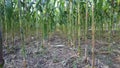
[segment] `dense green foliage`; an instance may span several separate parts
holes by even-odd
[[[62,0],[58,1],[58,0],[49,1],[47,0],[31,1],[27,0],[29,1],[12,0],[5,0],[5,2],[3,1],[0,2],[1,7],[0,5],[1,12],[0,10],[1,19],[0,17],[2,24],[3,22],[3,29],[6,29],[7,31],[8,32],[13,29],[15,29],[15,31],[19,31],[16,29],[19,29],[19,24],[20,26],[19,20],[21,20],[22,24],[22,28],[24,28],[25,30],[26,27],[31,30],[32,29],[41,28],[41,23],[45,24],[44,25],[44,28],[41,29],[44,29],[46,33],[46,29],[48,32],[55,29],[57,23],[59,23],[60,27],[62,25],[67,26],[73,28],[69,25],[75,25],[76,21],[77,23],[78,15],[77,17],[78,12],[77,10],[79,9],[80,18],[80,22],[82,26],[81,25],[81,29],[83,29],[85,28],[86,12],[85,14],[86,8],[86,4],[88,4],[88,22],[89,22],[87,27],[88,27],[89,30],[91,27],[91,18],[92,14],[91,13],[91,9],[92,1],[85,2],[85,0],[80,0],[82,1],[76,0],[72,0],[68,1]],[[97,23],[96,26],[97,27],[101,29],[105,29],[103,28],[109,25],[111,28],[112,29],[116,23],[119,24],[120,12],[120,7],[119,0],[95,0],[94,3],[95,22]],[[77,6],[78,2],[80,7],[78,9]],[[38,26],[34,25],[37,24]],[[50,29],[50,30],[47,29],[51,28]],[[35,23],[36,22],[38,23]]]

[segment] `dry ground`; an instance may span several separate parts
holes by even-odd
[[[84,51],[85,47],[84,40],[81,40],[81,56],[78,55],[78,48],[77,43],[75,47],[72,47],[65,43],[66,41],[66,39],[62,37],[58,34],[55,34],[48,40],[45,40],[44,45],[41,45],[41,40],[39,39],[35,39],[34,37],[30,37],[28,41],[25,44],[25,51],[21,44],[19,39],[17,40],[16,41],[14,46],[13,47],[12,43],[7,44],[10,46],[5,46],[5,43],[4,46],[4,55],[5,63],[4,68],[25,68],[26,65],[26,68],[90,68],[92,63],[91,56],[92,55],[91,50],[91,41],[89,38],[88,43],[88,60],[86,64],[83,60],[84,58]],[[108,43],[102,40],[96,40],[95,51],[95,68],[120,68],[120,45],[119,40],[114,42]],[[108,47],[109,43],[112,49],[108,51]],[[49,41],[49,44],[48,42]],[[23,58],[24,57],[26,58]],[[27,61],[24,61],[25,60]]]

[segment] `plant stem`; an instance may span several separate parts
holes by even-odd
[[[94,68],[95,62],[95,60],[94,49],[95,45],[95,28],[94,15],[94,7],[92,2],[92,68]]]

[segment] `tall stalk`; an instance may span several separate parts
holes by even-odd
[[[75,10],[75,14],[74,21],[74,34],[73,32],[74,36],[73,34],[74,39],[72,40],[75,42],[73,42],[76,46],[76,41],[78,38],[78,29],[77,31],[78,26],[78,22],[76,21],[78,21],[77,16],[78,18],[78,13],[76,13],[80,10]],[[76,9],[76,7],[79,8],[77,4],[75,7]]]
[[[86,16],[85,29],[85,60],[87,60],[87,47],[88,49],[87,40],[87,33],[88,29],[87,31],[88,27],[87,29],[88,17],[88,0],[86,0]]]
[[[69,0],[69,29],[67,30],[71,31],[69,33],[70,39],[69,37],[70,43],[70,45],[73,46],[72,37],[72,24],[71,19],[72,7],[72,0]]]
[[[79,1],[78,0],[77,10],[78,14],[77,17],[78,15],[77,22],[78,26],[77,24],[78,32],[78,45],[79,49],[78,47],[79,55],[81,55],[81,51],[80,44],[80,27],[81,29],[80,22],[80,9],[79,11],[80,7]]]
[[[35,21],[36,29],[36,38],[38,41],[39,37],[38,35],[39,35],[38,29],[39,29],[38,17],[37,10],[35,15],[36,23]],[[39,51],[39,46],[37,41],[37,46],[37,47]]]
[[[3,53],[3,49],[2,36],[2,31],[1,24],[2,24],[0,20],[0,68],[3,68],[4,64]]]
[[[72,23],[73,21],[73,32],[72,30],[73,34],[72,38],[73,36],[73,44],[75,48],[76,42],[75,44],[76,38],[76,20],[73,16]],[[73,14],[76,15],[76,13]],[[74,11],[76,11],[75,9]]]
[[[92,1],[92,68],[94,68],[95,62],[95,56],[94,52],[95,42],[95,28],[94,15],[94,5]]]
[[[18,5],[19,13],[19,17],[20,29],[20,35],[21,41],[22,45],[21,43],[22,47],[23,58],[23,60],[24,58],[23,63],[24,68],[26,68],[26,60],[25,59],[26,55],[25,50],[24,37],[24,30],[22,26],[21,13],[22,15],[21,8],[20,0],[18,0]]]
[[[68,42],[67,40],[68,45],[72,45],[70,44],[71,40],[70,42],[71,39],[70,32],[71,31],[70,26],[71,26],[70,19],[70,0],[69,1],[69,3],[67,9],[68,13],[67,18],[67,28],[66,26],[67,30],[67,36]]]
[[[15,31],[14,27],[14,23],[12,19],[11,20],[11,26],[12,38],[13,46],[15,42],[14,41],[15,34],[14,31]]]
[[[45,43],[45,31],[44,27],[45,29],[45,24],[43,18],[41,23],[42,27],[41,25],[42,29],[42,45],[46,44]]]
[[[110,20],[108,28],[108,36],[109,36],[108,40],[109,44],[108,47],[108,51],[111,51],[111,44],[110,43],[112,39],[111,38],[112,33],[111,35],[112,31],[112,27],[113,19],[113,12],[114,14],[113,9],[112,7],[110,15]]]
[[[5,30],[5,41],[6,45],[8,45],[7,42],[8,44],[7,38],[8,40],[7,30],[8,32],[7,24],[6,13],[6,9],[5,8],[6,8],[5,4],[7,3],[5,1],[7,0],[4,0],[4,13],[4,15],[5,13],[4,18]]]

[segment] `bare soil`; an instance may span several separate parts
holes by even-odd
[[[78,46],[77,43],[75,47],[73,47],[68,44],[66,44],[67,40],[57,33],[55,34],[53,34],[49,39],[44,41],[44,45],[41,45],[42,40],[40,39],[35,39],[34,35],[29,38],[28,38],[27,42],[25,42],[25,46],[21,45],[21,43],[19,39],[16,39],[14,45],[15,43],[14,47],[12,43],[8,43],[8,47],[4,42],[4,50],[3,50],[5,62],[4,68],[91,68],[92,63],[92,59],[91,54],[92,56],[91,47],[92,49],[91,43],[91,39],[88,39],[87,46],[88,44],[88,53],[87,62],[84,62],[84,53],[85,47],[84,40],[81,39],[81,52],[79,56],[78,50]],[[109,43],[105,41],[101,40],[96,40],[95,43],[95,68],[120,68],[120,45],[119,40]]]

